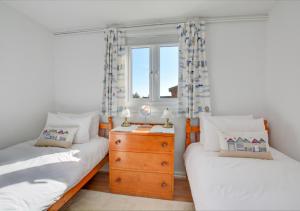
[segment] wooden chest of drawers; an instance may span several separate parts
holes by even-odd
[[[149,133],[126,132],[110,131],[109,142],[109,160],[110,182],[110,186],[111,192],[116,193],[132,195],[136,195],[169,199],[173,199],[174,181],[174,134],[158,133]]]

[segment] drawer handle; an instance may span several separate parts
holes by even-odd
[[[162,189],[163,188],[167,187],[167,183],[163,182],[161,184]]]
[[[161,166],[167,166],[168,164],[168,162],[167,161],[163,161],[162,163],[161,161]]]
[[[115,182],[120,183],[122,180],[119,176],[115,181]]]
[[[117,145],[121,143],[121,140],[119,139],[115,141],[116,146]]]
[[[166,142],[164,142],[160,145],[163,147],[169,146],[168,145],[168,143]]]
[[[118,162],[122,161],[120,160],[122,159],[118,157],[115,161]]]

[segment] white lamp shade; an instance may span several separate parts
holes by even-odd
[[[171,118],[172,116],[172,115],[171,111],[167,108],[165,109],[164,109],[163,113],[161,117],[162,118],[166,118],[164,119],[168,118]]]
[[[127,107],[126,109],[123,109],[121,115],[121,117],[124,117],[129,118],[130,116],[130,111]]]

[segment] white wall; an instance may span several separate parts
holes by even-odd
[[[285,153],[298,160],[300,160],[300,126],[299,120],[300,114],[300,100],[299,95],[300,85],[299,81],[300,75],[300,58],[299,54],[300,46],[300,1],[281,1],[275,5],[270,14],[270,20],[268,24],[267,63],[266,80],[267,100],[267,112],[271,125],[271,142],[276,148]]]
[[[96,110],[100,110],[101,102],[102,89],[104,58],[104,37],[102,33],[98,34],[90,34],[61,37],[55,37],[54,59],[55,89],[55,99],[56,109],[59,111],[74,112],[78,112]]]
[[[208,62],[210,74],[212,106],[213,114],[253,114],[257,116],[264,116],[265,84],[263,74],[265,70],[266,22],[233,22],[231,23],[217,23],[209,25],[207,38],[208,46]]]
[[[29,140],[37,137],[43,127],[47,112],[53,108],[53,78],[52,69],[53,65],[52,52],[52,35],[40,26],[32,22],[24,16],[10,8],[0,3],[0,97],[1,101],[0,106],[0,148],[8,146],[25,140]]]
[[[208,58],[210,75],[212,83],[212,104],[213,112],[217,114],[254,114],[258,116],[263,115],[264,99],[264,77],[263,79],[265,64],[265,22],[243,22],[239,23],[224,23],[208,25]],[[86,34],[56,37],[55,40],[54,66],[55,72],[55,90],[56,109],[60,111],[77,111],[100,110],[102,90],[104,45],[103,34],[95,33],[97,34]],[[177,119],[175,122],[176,133],[175,171],[180,172],[184,172],[182,156],[184,151],[185,127],[185,119]],[[158,122],[162,119],[156,119]]]

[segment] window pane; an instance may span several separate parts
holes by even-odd
[[[160,97],[163,98],[177,98],[178,80],[178,48],[177,46],[174,46],[170,47],[160,47]]]
[[[150,66],[149,68],[150,49],[148,48],[132,48],[131,51],[132,59],[131,57],[132,67],[132,94],[133,98],[149,98],[149,72]]]

